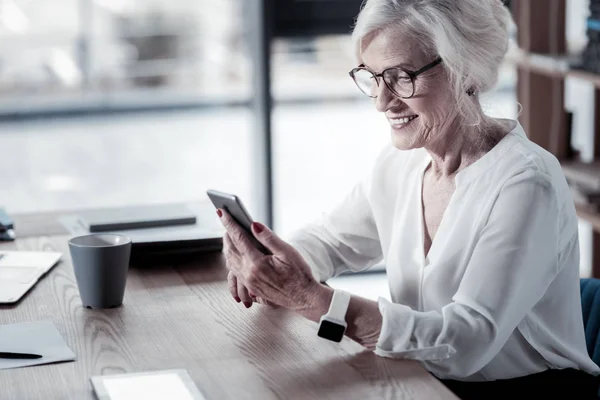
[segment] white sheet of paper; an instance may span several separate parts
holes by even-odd
[[[160,400],[166,399],[173,400],[195,400],[179,376],[175,373],[166,373],[137,376],[126,376],[104,377],[103,382],[105,388],[111,400],[127,400],[131,399]]]
[[[56,252],[32,251],[0,251],[0,267],[33,267],[45,269],[49,269],[53,265],[57,263],[63,254]]]
[[[0,370],[4,369],[24,367],[58,362],[75,360],[75,355],[67,345],[59,332],[53,322],[49,321],[32,322],[15,324],[0,325],[0,351],[39,354],[43,356],[42,358],[29,360],[9,359],[0,359]]]

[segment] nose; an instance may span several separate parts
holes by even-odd
[[[377,98],[373,100],[375,100],[375,104],[377,111],[381,112],[385,112],[393,106],[396,106],[396,102],[401,102],[401,99],[392,93],[384,82],[380,82],[377,88]]]

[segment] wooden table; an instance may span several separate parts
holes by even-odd
[[[0,306],[0,324],[45,320],[52,320],[77,357],[76,361],[63,363],[0,371],[0,400],[67,399],[80,400],[94,398],[89,378],[96,375],[127,373],[180,368],[186,369],[198,387],[208,399],[422,399],[457,399],[418,363],[380,358],[348,339],[337,345],[317,337],[315,324],[293,313],[255,305],[249,310],[232,300],[227,289],[221,253],[208,254],[193,262],[149,268],[130,268],[123,307],[107,310],[91,310],[82,307],[71,265],[66,234],[42,237],[29,237],[0,245],[0,250],[52,250],[64,253],[63,261],[46,275],[16,306]]]

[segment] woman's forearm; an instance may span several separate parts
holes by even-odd
[[[376,302],[353,295],[350,302],[346,316],[346,321],[348,325],[346,335],[368,349],[374,350],[380,334],[382,323],[382,317]],[[318,323],[321,317],[327,313],[333,294],[333,289],[327,286],[319,285],[320,287],[316,289],[312,304],[307,305],[307,307],[299,311],[301,315],[314,322]]]

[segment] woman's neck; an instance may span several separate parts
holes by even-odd
[[[439,139],[425,147],[432,159],[430,170],[434,175],[440,178],[452,178],[459,172],[475,162],[494,147],[508,132],[502,123],[491,118],[484,117],[483,125],[478,127],[470,126],[457,122],[450,125],[446,131],[439,136]]]

